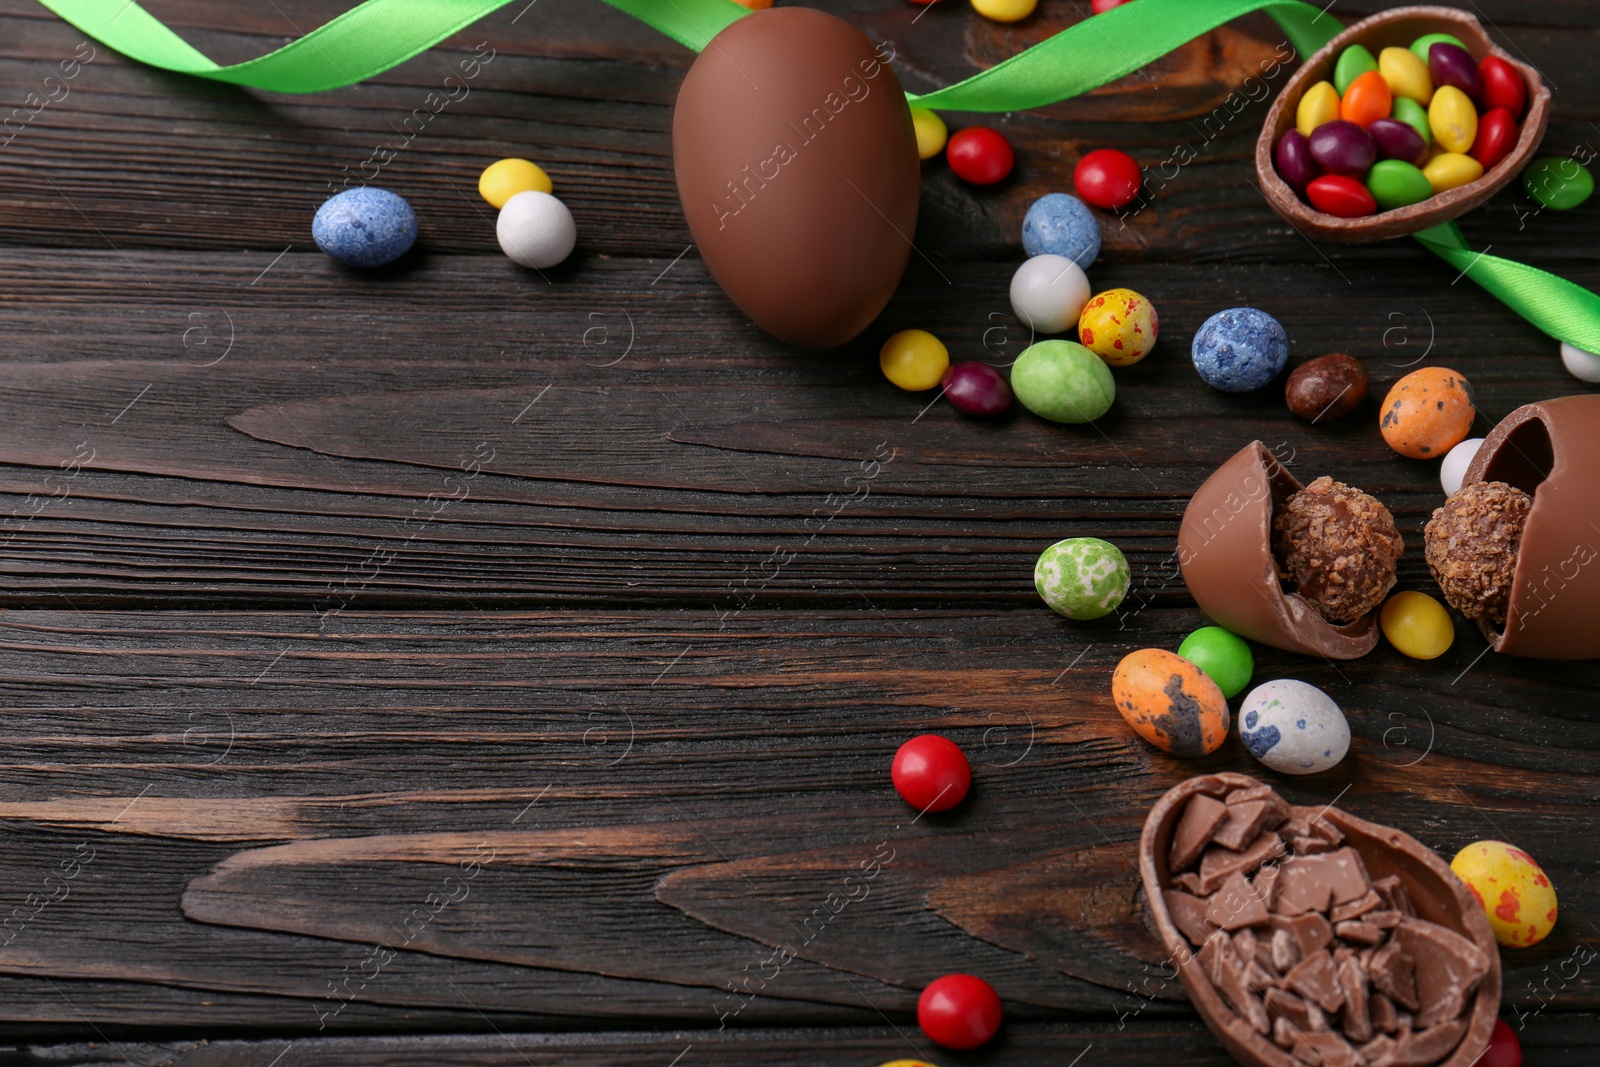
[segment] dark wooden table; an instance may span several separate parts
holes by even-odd
[[[912,268],[879,325],[843,350],[805,354],[766,339],[727,304],[690,246],[669,167],[670,106],[691,54],[594,0],[513,5],[370,84],[304,98],[249,92],[145,69],[99,47],[70,80],[58,65],[90,54],[80,33],[26,0],[2,3],[4,107],[40,108],[0,147],[0,459],[5,735],[0,751],[1,1014],[9,1064],[863,1064],[919,1055],[947,1065],[1227,1063],[1159,965],[1131,858],[1146,806],[1173,783],[1202,770],[1261,772],[1236,742],[1196,763],[1171,760],[1131,737],[1108,700],[1110,669],[1132,648],[1174,645],[1205,619],[1165,569],[1185,499],[1216,464],[1255,437],[1278,449],[1303,479],[1330,472],[1385,499],[1409,541],[1401,581],[1429,590],[1419,531],[1440,498],[1436,465],[1402,460],[1380,443],[1374,411],[1322,429],[1292,419],[1276,389],[1232,397],[1204,388],[1187,362],[1187,339],[1212,311],[1249,303],[1281,318],[1301,359],[1338,349],[1364,358],[1379,392],[1414,365],[1451,365],[1477,386],[1480,434],[1520,403],[1579,391],[1548,340],[1413,244],[1319,248],[1278,223],[1251,182],[1265,92],[1229,96],[1276,51],[1277,27],[1260,16],[1236,23],[1083,100],[999,120],[1021,163],[1002,188],[974,191],[929,165]],[[1341,767],[1283,790],[1404,828],[1447,856],[1474,838],[1508,838],[1540,857],[1562,896],[1557,931],[1537,949],[1505,953],[1505,1008],[1534,1064],[1592,1064],[1600,1038],[1599,667],[1505,659],[1462,624],[1452,650],[1430,664],[1388,650],[1343,665],[1259,649],[1258,677],[1298,676],[1334,694],[1357,736]],[[936,331],[958,357],[1010,361],[1025,343],[1005,299],[1024,209],[1041,192],[1066,188],[1080,152],[1110,144],[1156,168],[1186,147],[1195,157],[1126,225],[1108,219],[1096,286],[1130,285],[1154,298],[1166,336],[1096,429],[1051,426],[1022,413],[986,424],[887,385],[873,357],[885,334],[912,325]],[[1085,16],[1087,4],[1053,0],[1017,28],[985,23],[957,0],[923,11],[895,0],[836,0],[825,5],[894,47],[908,88],[947,84]],[[1600,13],[1591,0],[1467,0],[1556,86],[1551,152],[1600,145]],[[578,254],[543,280],[504,259],[474,182],[483,164],[510,154],[543,162],[581,227]],[[419,252],[377,274],[341,272],[310,243],[309,219],[332,185],[376,171],[421,217]],[[1515,189],[1464,221],[1473,244],[1599,286],[1600,208],[1541,214]],[[1030,586],[1034,555],[1067,535],[1101,535],[1124,547],[1137,578],[1123,617],[1076,625],[1045,610]],[[339,12],[331,0],[235,4],[158,0],[150,8],[220,62],[260,55]],[[913,1023],[921,985],[953,970],[984,974],[1008,1002],[1003,1038],[976,1054],[938,1053]],[[934,729],[965,745],[977,768],[973,796],[957,813],[914,819],[888,786],[888,760],[902,739]],[[402,123],[483,43],[493,56],[420,128]],[[1385,4],[1340,0],[1330,12],[1348,22]],[[840,896],[863,864],[877,872],[866,895]]]

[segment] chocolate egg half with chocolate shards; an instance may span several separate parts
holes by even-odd
[[[1224,629],[1275,648],[1335,659],[1355,659],[1371,651],[1378,641],[1378,607],[1394,582],[1403,544],[1388,509],[1367,494],[1324,476],[1303,487],[1259,440],[1236,453],[1201,485],[1185,510],[1178,538],[1178,562],[1187,585],[1198,606]]]
[[[1600,658],[1600,480],[1600,395],[1588,394],[1543,401],[1516,409],[1490,432],[1466,471],[1461,488],[1431,519],[1425,532],[1428,563],[1451,605],[1477,621],[1497,652],[1542,659],[1565,660]]]
[[[870,326],[896,289],[907,264],[918,211],[920,164],[909,106],[884,52],[846,22],[819,10],[794,7],[766,9],[738,19],[713,38],[689,70],[678,95],[673,127],[673,154],[679,195],[693,238],[717,283],[751,320],[783,341],[807,348],[826,348],[848,341]]]

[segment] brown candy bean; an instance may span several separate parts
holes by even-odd
[[[1346,354],[1335,353],[1319,357],[1294,368],[1286,382],[1286,399],[1290,410],[1296,415],[1313,423],[1329,421],[1343,417],[1357,408],[1367,396],[1368,375],[1359,361]]]

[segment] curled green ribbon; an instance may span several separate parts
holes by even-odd
[[[151,66],[238,85],[279,92],[308,93],[350,85],[391,69],[514,0],[368,0],[285,46],[256,59],[225,66],[214,63],[132,0],[39,0],[46,7],[105,45]],[[1260,10],[1272,16],[1301,56],[1308,56],[1332,40],[1343,28],[1322,9],[1299,0],[1135,0],[1083,21],[966,80],[907,100],[919,107],[971,112],[1008,112],[1046,106],[1080,95],[1124,76],[1233,19]],[[1545,271],[1471,251],[1452,222],[1414,235],[1416,240],[1549,335],[1591,352],[1600,352],[1600,296]],[[694,51],[703,50],[715,35],[749,11],[731,0],[604,0]]]

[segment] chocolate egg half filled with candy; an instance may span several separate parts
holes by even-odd
[[[1195,493],[1185,511],[1179,533],[1177,560],[1194,601],[1219,625],[1239,635],[1279,649],[1336,659],[1355,659],[1373,650],[1379,638],[1377,607],[1392,586],[1403,545],[1388,510],[1366,494],[1325,477],[1303,487],[1258,440],[1231,457]]]
[[[740,18],[714,37],[688,71],[678,95],[673,127],[674,162],[679,195],[693,238],[717,283],[755,323],[787,343],[824,349],[848,341],[866,329],[891,297],[907,265],[918,212],[920,165],[912,119],[897,77],[872,42],[844,21],[818,10],[795,7],[768,9]]]
[[[1430,521],[1425,535],[1428,560],[1450,604],[1476,620],[1496,651],[1532,658],[1564,660],[1600,658],[1600,487],[1594,472],[1600,465],[1600,394],[1586,394],[1539,402],[1516,409],[1492,430],[1468,467],[1461,490]]]

